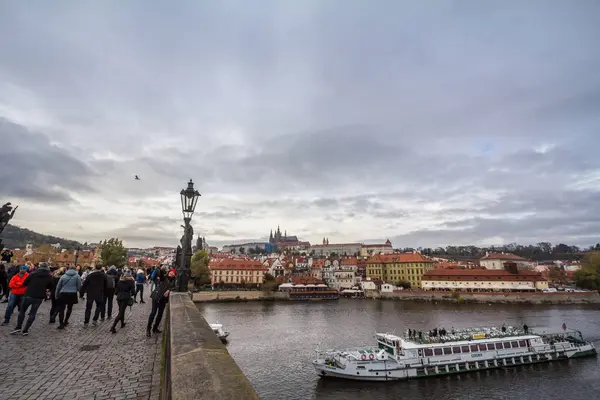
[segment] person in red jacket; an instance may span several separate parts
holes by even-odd
[[[4,320],[1,325],[8,325],[15,306],[18,306],[20,310],[21,301],[25,293],[26,288],[23,284],[25,280],[28,276],[28,267],[24,265],[19,268],[19,272],[14,276],[12,278],[9,283],[9,287],[11,291],[8,304],[5,313]]]

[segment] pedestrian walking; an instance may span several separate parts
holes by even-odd
[[[84,294],[87,294],[84,321],[84,326],[88,325],[91,315],[91,311],[94,305],[96,306],[92,323],[96,326],[99,316],[103,322],[105,318],[104,301],[105,301],[104,296],[107,286],[107,277],[103,270],[101,265],[96,265],[95,270],[89,273],[83,282],[79,296],[83,298]]]
[[[135,282],[130,271],[126,270],[119,280],[116,287],[116,294],[119,311],[118,316],[114,320],[110,331],[116,334],[116,325],[120,320],[122,329],[126,326],[125,319],[125,313],[127,306],[130,306],[133,301],[133,297],[135,294]]]
[[[28,267],[24,265],[19,267],[17,274],[13,276],[9,283],[9,287],[11,291],[9,299],[5,313],[4,320],[1,325],[8,325],[13,312],[15,307],[18,307],[20,312],[22,299],[24,295],[26,288],[23,284],[25,280],[28,276]]]
[[[115,294],[116,286],[118,282],[119,278],[118,276],[118,272],[115,266],[113,264],[108,270],[106,274],[107,280],[107,285],[105,295],[105,307],[107,314],[107,318],[110,319],[112,318],[113,302]]]
[[[134,300],[137,304],[137,294],[140,293],[140,303],[145,303],[143,299],[144,285],[146,282],[146,276],[143,270],[138,268],[137,273],[135,278],[136,286]]]
[[[151,337],[151,332],[156,333],[161,333],[159,327],[165,307],[169,301],[170,291],[174,288],[176,275],[174,270],[172,270],[166,273],[161,269],[159,279],[160,281],[156,289],[151,293],[152,305],[152,309],[148,319],[147,328],[147,332],[146,330],[147,337]]]
[[[50,291],[50,295],[51,305],[49,323],[51,324],[55,323],[57,315],[58,317],[59,308],[56,296],[56,290],[59,281],[62,276],[65,272],[65,267],[61,267],[54,271],[52,278],[52,287]]]
[[[46,298],[46,292],[52,288],[52,276],[46,263],[40,263],[36,270],[29,274],[22,284],[27,288],[21,301],[21,307],[18,315],[17,326],[10,334],[12,335],[21,333],[24,336],[28,335],[29,330],[35,319],[39,307]],[[29,308],[28,318],[24,326],[25,314]]]
[[[20,268],[18,265],[12,265],[7,268],[7,280],[9,283],[12,279],[18,272]],[[10,292],[11,292],[10,286],[9,284],[8,292],[5,299],[2,303],[7,303],[9,299]]]
[[[3,264],[0,264],[0,298],[1,300],[4,296],[8,299],[9,292],[8,283],[8,275],[5,264],[1,263]]]
[[[73,305],[78,303],[78,294],[82,286],[82,281],[74,265],[71,265],[67,271],[61,277],[58,282],[55,292],[58,307],[59,323],[58,329],[63,329],[68,325],[68,321],[72,312]]]

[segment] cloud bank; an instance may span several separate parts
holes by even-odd
[[[0,18],[0,199],[21,205],[13,223],[42,232],[89,242],[119,235],[130,246],[175,245],[181,233],[179,192],[192,177],[202,194],[193,223],[197,232],[218,245],[240,239],[265,239],[270,229],[278,225],[307,240],[318,242],[324,235],[337,242],[391,239],[396,247],[550,241],[584,245],[597,242],[600,235],[600,53],[599,2],[553,3],[534,1],[492,6],[475,1],[445,2],[436,5],[383,2],[368,7],[362,2],[320,1],[252,3],[239,1],[170,3],[164,2],[55,2],[51,5],[13,2],[3,5]]]

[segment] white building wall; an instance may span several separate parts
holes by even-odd
[[[491,290],[534,290],[536,286],[534,281],[452,281],[438,280],[440,281],[423,280],[421,283],[422,288],[426,290],[464,290],[468,289]]]

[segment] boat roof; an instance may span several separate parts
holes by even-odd
[[[376,336],[378,340],[397,342],[404,348],[413,348],[415,349],[424,348],[456,346],[486,343],[492,343],[510,340],[523,340],[539,338],[540,335],[534,332],[526,334],[522,331],[514,330],[506,332],[501,332],[495,328],[485,328],[476,330],[462,330],[453,335],[445,336],[443,341],[439,341],[439,336],[434,339],[426,337],[421,341],[404,338],[394,334],[388,333],[377,333]],[[486,333],[491,334],[490,337],[475,339],[472,335]]]

